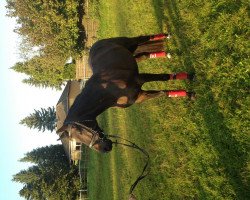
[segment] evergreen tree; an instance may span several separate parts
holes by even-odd
[[[40,82],[37,80],[31,77],[30,78],[24,79],[22,81],[23,83],[33,86],[41,88],[44,88],[49,87],[49,84],[47,84],[44,82]]]
[[[37,165],[42,166],[57,165],[66,170],[70,168],[67,167],[69,167],[67,162],[63,162],[67,160],[67,157],[65,153],[64,154],[64,150],[61,145],[52,145],[54,146],[47,147],[47,146],[32,150],[31,152],[26,153],[24,157],[19,160],[22,162],[28,162],[33,163]]]
[[[55,108],[53,107],[48,107],[47,109],[41,108],[41,110],[34,110],[35,112],[26,117],[20,121],[20,124],[22,124],[30,128],[35,128],[39,130],[39,131],[43,131],[48,130],[52,132],[55,130],[56,124],[56,117]]]
[[[13,179],[15,182],[24,183],[29,183],[38,181],[40,179],[39,176],[41,173],[38,167],[37,166],[33,166],[29,168],[29,171],[23,170],[18,173],[18,175],[17,173]]]
[[[18,182],[24,184],[24,186],[19,192],[20,196],[24,197],[25,199],[40,200],[46,199],[51,200],[56,200],[60,199],[64,200],[73,199],[77,199],[78,191],[80,184],[78,173],[78,170],[76,166],[70,166],[66,155],[62,145],[53,145],[39,148],[27,153],[20,161],[23,162],[29,162],[35,165],[30,167],[26,170],[23,170],[13,176],[13,181]]]
[[[57,89],[60,89],[62,84],[65,78],[71,79],[75,76],[71,74],[65,77],[64,68],[65,68],[64,63],[65,62],[58,57],[54,57],[52,58],[42,55],[44,56],[35,56],[28,60],[23,62],[17,62],[11,69],[15,70],[16,72],[23,73],[29,76],[29,78],[28,79],[24,79],[23,82],[32,85],[39,87],[49,87]]]

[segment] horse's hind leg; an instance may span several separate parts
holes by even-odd
[[[150,59],[153,58],[169,58],[169,59],[171,58],[171,54],[166,52],[163,50],[159,51],[151,52],[145,52],[139,53],[134,55],[134,59],[135,58],[137,62],[150,58]]]
[[[152,35],[148,37],[151,38],[147,41],[138,45],[138,46],[134,53],[134,56],[137,61],[140,61],[149,58],[155,58],[164,57],[171,58],[171,56],[169,53],[165,52],[164,45],[164,40],[165,38],[169,38],[169,35],[167,34],[159,34],[155,35]]]
[[[166,33],[159,33],[161,34],[150,35],[150,41],[162,40],[168,38],[166,39],[170,39],[171,35],[170,37],[170,34]]]
[[[148,41],[150,41],[150,36],[140,36],[138,37],[134,37],[130,38],[126,37],[120,37],[112,38],[101,40],[101,42],[109,42],[117,44],[122,46],[129,50],[132,53],[134,53],[140,44],[142,44]]]
[[[170,90],[152,91],[153,90],[148,91],[144,91],[142,90],[138,96],[138,97],[135,102],[136,103],[140,103],[145,101],[151,99],[158,97],[164,96],[172,98],[179,97],[186,97],[192,100],[195,98],[195,93],[193,92],[188,92],[185,90]]]
[[[132,53],[138,54],[144,52],[152,52],[159,51],[159,47],[161,51],[162,49],[163,51],[163,39],[171,37],[167,34],[162,33],[162,34],[151,35],[134,37],[128,38],[130,37],[120,37],[105,39],[101,41],[115,43],[120,45],[126,48]]]

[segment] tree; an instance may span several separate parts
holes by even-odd
[[[52,145],[54,146],[47,147],[47,146],[32,150],[31,152],[26,153],[24,157],[19,160],[21,162],[28,162],[33,163],[40,166],[49,166],[54,165],[60,167],[60,169],[67,170],[69,169],[69,166],[67,161],[67,157],[61,145]]]
[[[11,69],[15,70],[16,72],[23,73],[29,76],[29,78],[28,79],[24,79],[23,82],[26,83],[36,86],[41,87],[49,87],[57,89],[60,89],[62,84],[63,84],[64,74],[64,62],[62,59],[61,61],[59,57],[52,57],[52,58],[44,56],[35,56],[30,59],[26,61],[22,62],[17,62]],[[68,77],[69,79],[73,77]]]
[[[64,61],[59,59],[61,58],[56,56],[49,58],[50,57],[40,56],[35,56],[30,59],[26,61],[22,62],[18,62],[13,66],[10,68],[12,69],[16,71],[16,72],[23,73],[29,76],[29,78],[23,80],[24,83],[34,86],[39,87],[49,87],[57,89],[61,89],[61,86],[64,82],[64,80],[73,79],[75,75],[75,65],[74,60],[72,63],[68,63],[64,64]],[[60,63],[60,65],[57,64]]]
[[[20,124],[24,125],[30,128],[35,128],[39,130],[39,131],[43,131],[48,130],[52,132],[55,130],[56,124],[56,117],[55,108],[53,107],[48,107],[47,109],[41,108],[41,110],[34,110],[35,112],[26,117],[20,121]]]
[[[65,1],[57,0],[53,1],[49,0],[7,0],[7,16],[16,18],[18,26],[15,28],[15,32],[24,37],[34,46],[39,46],[53,48],[60,52],[67,53],[74,51],[75,47],[77,46],[77,42],[79,35],[79,29],[78,24],[79,17],[78,11],[79,1],[73,0],[69,0]]]
[[[24,197],[26,199],[41,200],[45,199],[54,200],[60,199],[64,200],[73,199],[77,199],[78,191],[80,186],[80,182],[78,174],[78,170],[76,166],[70,166],[66,155],[62,145],[52,145],[44,147],[35,149],[32,151],[27,153],[24,157],[19,160],[22,162],[29,162],[35,165],[30,167],[26,170],[23,170],[13,176],[13,181],[18,182],[24,184],[24,186],[19,192],[20,196]]]
[[[71,56],[77,57],[84,47],[84,39],[79,33],[85,32],[82,30],[81,22],[79,19],[78,9],[82,6],[81,1],[71,0],[52,0],[7,0],[7,16],[16,18],[17,24],[15,30],[19,35],[21,39],[20,51],[23,55],[19,56],[25,59],[23,62],[18,63],[12,67],[15,71],[23,73],[30,76],[22,82],[38,87],[49,87],[57,89],[61,89],[61,86],[65,80],[71,79],[75,77],[74,68],[65,65],[66,60]],[[69,70],[72,70],[69,74]]]

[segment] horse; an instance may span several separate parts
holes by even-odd
[[[147,91],[141,89],[144,83],[152,81],[164,81],[176,79],[193,79],[193,74],[189,74],[184,72],[173,74],[159,74],[139,73],[137,62],[143,59],[149,58],[166,57],[170,58],[170,54],[164,51],[164,40],[170,38],[170,34],[162,33],[161,34],[142,36],[129,38],[127,37],[121,37],[98,40],[91,48],[89,54],[89,64],[93,73],[80,94],[76,98],[73,104],[70,108],[62,127],[57,131],[61,137],[66,137],[77,142],[82,143],[99,152],[106,153],[111,151],[113,143],[99,126],[96,117],[110,107],[126,108],[134,104],[140,103],[150,99],[162,96],[171,97],[185,97],[192,98],[195,93],[182,90],[172,90],[168,91],[164,90],[154,91],[151,90]]]

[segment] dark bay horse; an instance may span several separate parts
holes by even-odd
[[[83,143],[100,152],[109,152],[112,148],[112,141],[107,138],[103,131],[97,124],[96,117],[110,107],[114,107],[125,108],[130,106],[135,103],[140,103],[146,100],[161,96],[173,97],[184,96],[190,97],[194,94],[184,90],[172,91],[145,91],[141,89],[142,85],[146,82],[153,81],[166,81],[172,79],[192,79],[191,75],[183,72],[175,74],[155,74],[139,73],[137,62],[144,58],[150,58],[170,56],[164,52],[164,39],[168,38],[168,34],[159,34],[157,35],[143,36],[131,38],[124,37],[105,39],[96,42],[91,48],[89,56],[89,63],[92,69],[93,74],[87,82],[82,92],[78,95],[68,113],[63,126],[57,132],[63,137],[68,137],[77,141]]]

